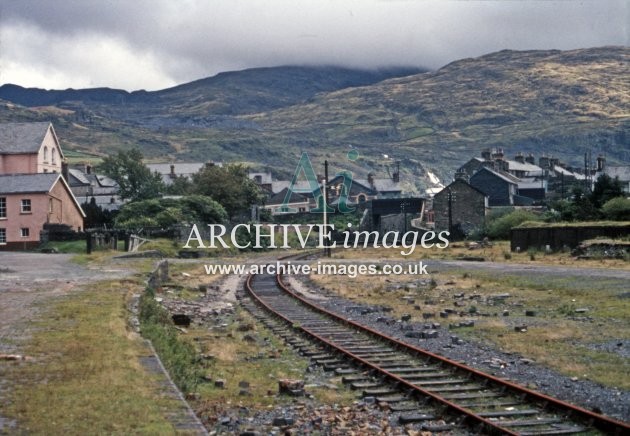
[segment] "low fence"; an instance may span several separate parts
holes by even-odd
[[[577,247],[582,241],[599,237],[616,238],[626,237],[630,235],[630,223],[623,223],[625,224],[602,226],[604,225],[566,226],[558,226],[515,228],[511,229],[511,251],[524,251],[531,248],[543,250],[548,248],[554,251],[556,251],[566,248],[572,249]]]

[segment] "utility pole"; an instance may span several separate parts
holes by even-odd
[[[453,235],[453,231],[452,212],[452,192],[449,186],[448,188],[447,186],[448,209],[449,228],[449,232],[451,236]]]
[[[324,212],[323,218],[324,222],[324,231],[328,237],[330,234],[327,226],[328,224],[327,216],[328,190],[328,162],[326,159],[324,162],[324,181],[323,186],[324,194],[323,192],[324,202],[323,206]],[[324,250],[327,257],[331,258],[331,250],[329,246],[325,246]]]

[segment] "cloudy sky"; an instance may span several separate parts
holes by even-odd
[[[476,56],[502,49],[566,49],[613,45],[629,45],[630,0],[535,0],[466,1],[426,0],[56,0],[0,0],[0,84],[15,83],[24,86],[60,89],[105,86],[127,89],[160,89],[226,71],[265,66],[321,64],[368,68],[387,66],[420,66],[434,69],[461,58]]]

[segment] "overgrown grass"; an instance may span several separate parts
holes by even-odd
[[[61,241],[47,242],[40,247],[40,249],[56,249],[60,253],[70,253],[81,254],[86,252],[86,241],[83,239],[79,240],[73,241]]]
[[[171,434],[175,431],[163,414],[163,410],[176,408],[173,400],[160,396],[155,377],[147,372],[139,362],[139,357],[150,353],[142,340],[129,334],[126,323],[126,286],[109,282],[91,286],[90,291],[77,292],[47,305],[42,314],[33,324],[32,337],[24,347],[24,352],[35,360],[16,364],[0,363],[0,379],[15,380],[8,393],[10,397],[1,414],[18,420],[20,431],[35,434]]]
[[[153,290],[148,289],[141,295],[139,317],[143,336],[150,339],[173,380],[184,393],[194,391],[202,374],[198,368],[199,356],[194,346],[187,341],[179,338],[178,333],[167,311],[156,302]]]

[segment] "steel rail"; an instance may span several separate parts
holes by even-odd
[[[302,303],[314,310],[324,314],[378,338],[390,343],[399,348],[412,351],[423,356],[433,359],[499,385],[519,394],[523,394],[530,399],[542,402],[559,411],[569,411],[599,429],[611,433],[630,434],[630,424],[588,410],[575,405],[532,390],[522,386],[486,373],[439,355],[401,341],[369,327],[348,319],[317,305],[298,295],[286,286],[282,280],[282,275],[278,274],[276,280],[281,289]]]
[[[281,290],[313,311],[323,314],[340,323],[367,334],[391,345],[398,349],[412,353],[473,375],[477,378],[520,395],[532,402],[543,402],[543,411],[547,408],[577,416],[582,421],[589,425],[611,434],[630,434],[630,425],[590,411],[480,371],[463,364],[406,343],[330,311],[311,302],[297,294],[286,286],[282,279],[282,274],[276,274],[276,284]],[[433,400],[467,420],[473,422],[490,433],[514,435],[520,434],[512,430],[501,426],[499,422],[490,420],[478,415],[473,411],[446,399],[437,394],[422,388],[399,376],[347,350],[308,328],[294,325],[296,329],[364,366],[377,372],[400,387]],[[292,320],[270,305],[256,293],[252,286],[253,275],[249,275],[245,283],[245,289],[257,303],[273,314],[287,323],[294,324]]]

